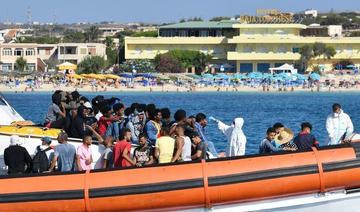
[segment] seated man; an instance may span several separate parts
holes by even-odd
[[[319,147],[319,143],[316,139],[314,135],[311,134],[312,126],[310,123],[306,122],[305,122],[301,124],[301,131],[294,139],[294,143],[297,147],[299,151],[311,151],[312,149],[312,147]]]
[[[275,152],[282,150],[278,148],[277,148],[273,145],[273,141],[276,135],[276,131],[275,128],[271,127],[269,129],[268,127],[266,134],[266,138],[260,143],[259,148],[259,154]]]
[[[195,131],[190,135],[192,144],[191,159],[194,160],[202,159],[206,159],[206,146],[204,142],[202,142],[200,135],[196,132]]]
[[[137,147],[134,151],[133,157],[136,162],[136,166],[141,167],[139,166],[149,165],[154,163],[153,152],[151,147],[149,147],[147,142],[147,138],[145,134],[140,134],[139,137],[139,147]]]

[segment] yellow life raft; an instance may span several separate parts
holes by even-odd
[[[51,129],[33,126],[27,126],[23,127],[15,126],[0,126],[0,134],[17,135],[29,136],[34,137],[42,137],[46,136],[53,137],[57,137],[61,130],[57,129]]]

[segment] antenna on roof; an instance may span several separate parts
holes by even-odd
[[[32,25],[32,15],[31,8],[32,7],[28,6],[26,11],[27,23],[29,27],[30,29]]]

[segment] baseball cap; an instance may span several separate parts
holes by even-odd
[[[47,137],[43,137],[42,136],[41,141],[43,141],[50,145],[52,141],[52,139],[50,137],[46,136]]]

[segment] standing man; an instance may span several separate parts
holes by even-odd
[[[10,138],[10,146],[5,149],[4,154],[4,161],[6,166],[7,164],[8,168],[8,173],[9,175],[14,174],[22,174],[28,172],[30,169],[31,162],[31,158],[28,152],[25,148],[21,146],[20,138],[16,135],[12,135]]]
[[[333,145],[340,144],[346,137],[348,135],[352,134],[354,129],[353,124],[348,114],[347,114],[341,109],[341,105],[337,103],[333,104],[332,109],[333,113],[332,113],[327,117],[326,124],[326,128],[328,133],[329,141],[328,145]]]
[[[49,171],[53,171],[55,168],[56,162],[58,166],[58,170],[62,172],[74,171],[75,169],[75,165],[76,151],[75,147],[71,144],[67,143],[68,136],[65,132],[61,132],[58,136],[57,139],[59,144],[55,147],[54,155]]]
[[[89,170],[91,170],[91,165],[93,161],[92,154],[90,146],[92,143],[92,137],[89,135],[85,135],[83,138],[83,144],[79,146],[78,146],[76,154],[76,160],[78,171]]]
[[[199,135],[204,144],[208,146],[207,147],[210,152],[214,157],[218,157],[218,154],[213,143],[213,142],[207,140],[206,136],[205,135],[205,128],[207,125],[206,115],[202,113],[198,113],[195,118],[196,120],[195,125],[195,129],[196,131]]]
[[[233,122],[230,126],[212,117],[208,118],[218,123],[218,129],[226,136],[228,141],[227,144],[226,153],[226,157],[240,156],[245,155],[245,151],[246,145],[247,140],[245,134],[244,134],[242,129],[244,122],[243,118],[235,118]]]
[[[130,157],[131,147],[131,131],[128,129],[124,129],[123,134],[123,140],[117,142],[114,147],[114,167],[124,167],[135,166],[137,162]]]

